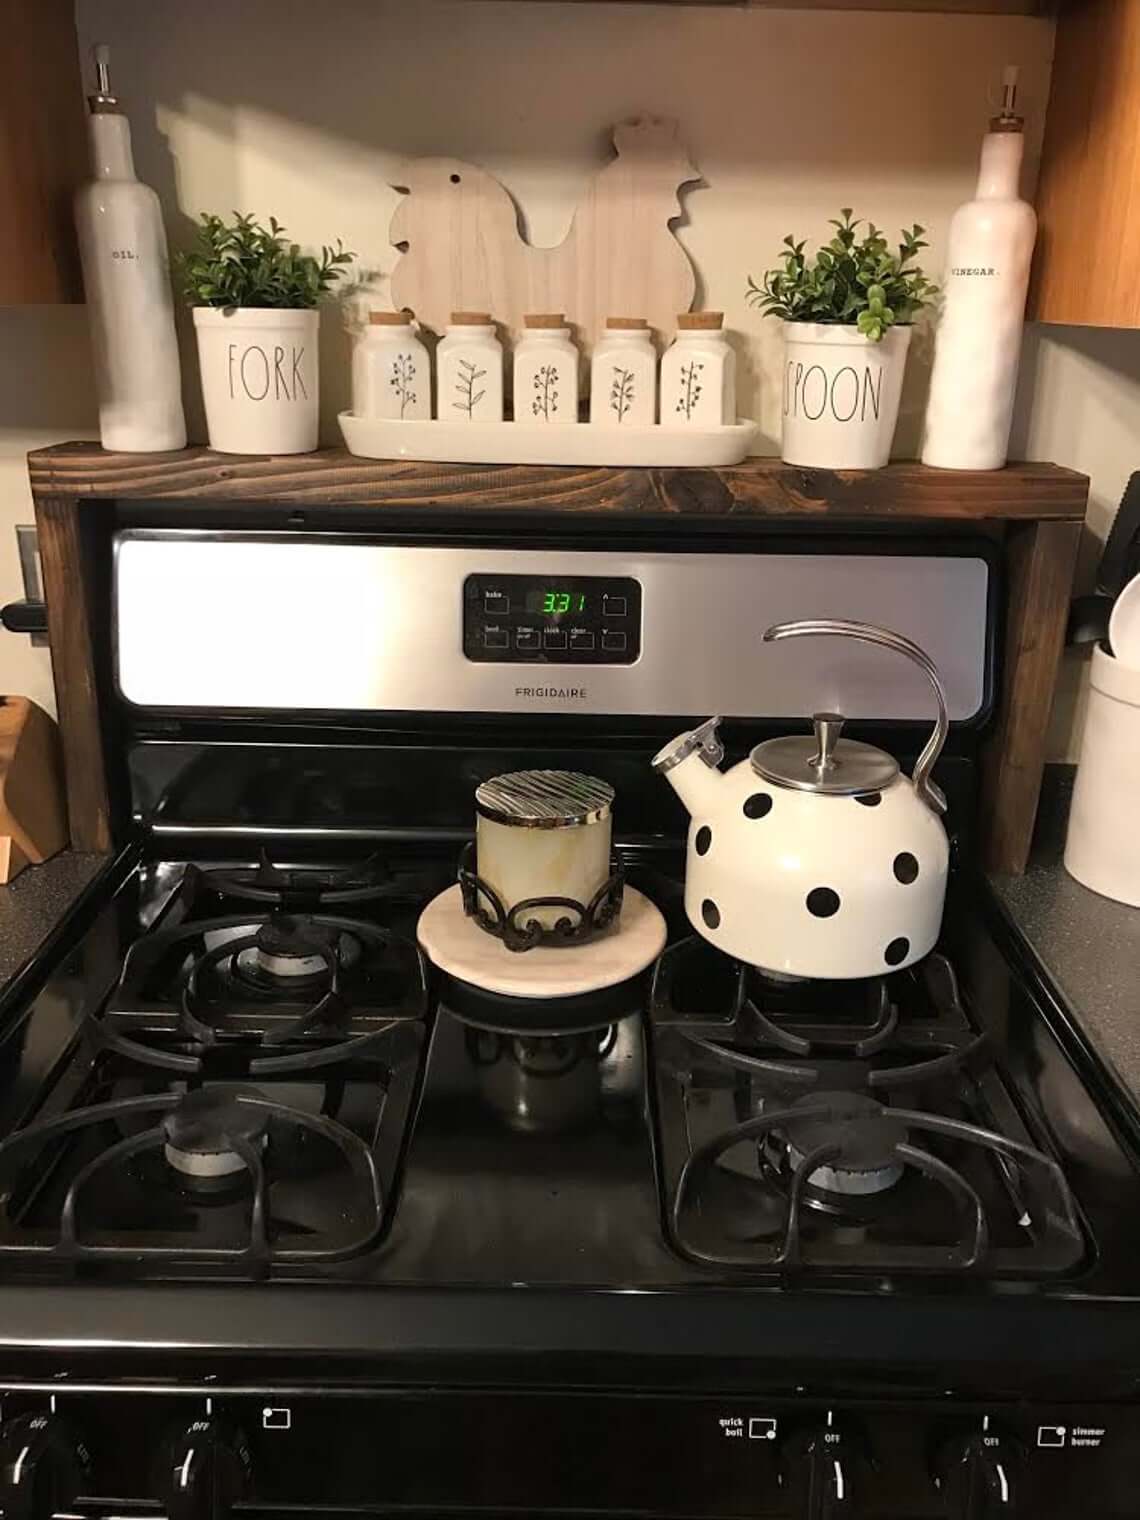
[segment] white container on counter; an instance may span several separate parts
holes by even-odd
[[[587,907],[611,875],[611,847],[613,788],[602,780],[575,772],[531,770],[496,777],[481,784],[476,790],[476,873],[495,893],[507,914],[517,903],[534,898],[564,897]],[[527,916],[552,929],[562,917],[575,917],[564,906],[528,910]]]
[[[736,416],[735,355],[723,332],[723,314],[718,312],[693,312],[679,315],[677,335],[661,360],[660,387],[660,415],[662,427],[707,427],[735,423]]]
[[[369,313],[369,326],[354,348],[352,368],[353,407],[355,415],[368,418],[396,420],[431,419],[431,369],[429,351],[415,334],[410,313],[374,310]]]
[[[515,349],[513,372],[514,417],[516,422],[544,424],[565,424],[578,422],[578,354],[562,313],[552,314],[528,314],[524,316],[525,330]]]
[[[461,423],[503,420],[504,367],[503,352],[490,314],[479,312],[454,312],[436,353],[436,419]]]
[[[77,192],[75,213],[92,341],[99,410],[100,439],[104,449],[128,452],[155,452],[181,449],[186,442],[178,348],[174,323],[166,240],[160,205],[155,192],[135,178],[129,122],[109,88],[107,48],[95,49],[99,83],[97,93],[88,98],[91,112],[89,127],[94,180]]]
[[[1140,669],[1126,666],[1097,646],[1092,657],[1089,700],[1069,820],[1064,863],[1070,874],[1085,886],[1111,899],[1140,908]]]
[[[591,367],[590,420],[593,424],[638,426],[652,425],[656,420],[657,358],[647,321],[642,318],[608,317],[605,333],[594,348]]]

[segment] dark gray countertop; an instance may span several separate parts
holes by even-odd
[[[1124,1088],[1140,1103],[1140,910],[1103,897],[1082,886],[1065,871],[1062,859],[1074,772],[1072,767],[1047,767],[1031,862],[1024,877],[996,876],[990,878],[999,902],[1027,939],[1039,963],[1093,1047]]]
[[[40,946],[106,861],[105,856],[64,851],[43,864],[26,868],[10,885],[0,886],[0,992]]]

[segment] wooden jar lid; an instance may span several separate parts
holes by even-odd
[[[524,315],[524,325],[529,329],[551,329],[562,328],[568,325],[564,313],[533,313]]]
[[[369,312],[369,323],[373,325],[408,325],[412,320],[414,314],[408,309],[396,312],[374,309]]]
[[[493,324],[491,315],[487,312],[469,311],[455,311],[450,314],[450,321],[451,325],[470,326],[488,326]]]
[[[644,331],[648,329],[648,321],[642,317],[611,316],[606,318],[605,327],[610,330]]]
[[[677,318],[678,329],[690,331],[700,330],[707,331],[722,329],[724,316],[723,312],[699,311],[679,314]]]

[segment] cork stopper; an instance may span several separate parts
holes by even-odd
[[[412,321],[413,313],[409,308],[396,312],[374,309],[369,312],[369,323],[373,325],[407,325]]]
[[[533,313],[524,315],[524,326],[529,329],[555,329],[562,328],[567,325],[564,313]]]
[[[642,317],[611,316],[606,318],[605,327],[610,330],[642,331],[648,329],[648,321]]]
[[[709,331],[720,330],[723,326],[724,312],[702,311],[679,314],[677,318],[678,329],[685,331]]]
[[[491,316],[488,312],[470,311],[453,311],[450,315],[450,324],[460,326],[486,326],[493,325]]]

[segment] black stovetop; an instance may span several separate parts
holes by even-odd
[[[0,1281],[223,1281],[593,1290],[669,1289],[936,1295],[949,1302],[1002,1294],[1094,1299],[1140,1290],[1124,1199],[1140,1194],[1133,1162],[970,907],[952,903],[944,945],[921,966],[864,984],[771,984],[690,936],[680,907],[679,862],[671,855],[631,857],[629,877],[665,910],[671,943],[620,1019],[563,1036],[533,1035],[495,1008],[481,1016],[422,960],[413,938],[420,906],[455,877],[449,849],[408,850],[279,868],[253,850],[226,860],[124,858],[85,910],[91,922],[32,1005],[8,1011],[0,1155],[6,1203],[0,1225]]]

